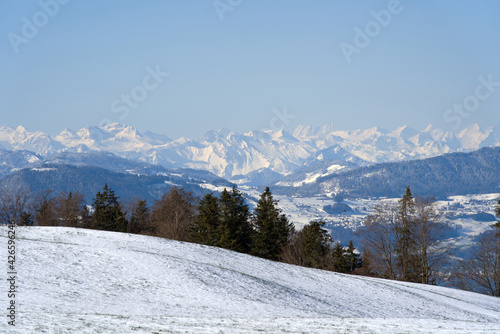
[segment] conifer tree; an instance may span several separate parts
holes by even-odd
[[[312,221],[299,232],[300,243],[302,254],[302,263],[304,266],[323,269],[328,266],[325,260],[330,250],[332,239],[328,232],[324,229],[322,227],[325,223],[321,221]]]
[[[261,196],[254,210],[255,212],[252,221],[254,229],[253,248],[252,253],[257,256],[272,260],[278,260],[282,252],[283,248],[287,243],[290,237],[291,229],[291,225],[286,217],[277,206],[277,201],[273,199],[269,187],[266,187],[265,191]]]
[[[356,269],[360,268],[363,266],[363,262],[360,258],[360,254],[356,253],[355,251],[356,249],[352,240],[350,240],[347,249],[345,250],[344,257],[346,265],[347,271],[345,272],[350,273],[351,273]]]
[[[190,231],[190,241],[198,243],[213,246],[217,245],[220,239],[220,231],[221,215],[219,203],[217,197],[214,196],[212,192],[204,196],[201,200],[197,209],[197,214],[193,225]]]
[[[81,217],[81,224],[82,228],[86,228],[90,229],[94,228],[94,223],[92,218],[92,214],[91,214],[87,205],[85,203],[82,208]]]
[[[221,216],[220,227],[220,238],[217,246],[228,249],[244,253],[249,253],[251,249],[252,239],[252,229],[249,221],[250,215],[248,205],[245,204],[245,200],[241,194],[234,185],[232,189],[229,193],[225,188],[222,193],[220,199]]]
[[[135,204],[129,220],[127,231],[129,233],[139,234],[141,233],[150,234],[154,231],[151,222],[150,215],[150,211],[147,205],[146,200],[138,200]]]
[[[416,254],[415,239],[413,235],[414,224],[415,224],[413,217],[415,210],[414,200],[409,186],[407,186],[405,195],[399,201],[400,204],[398,225],[396,229],[397,236],[396,251],[398,255],[397,262],[401,272],[401,279],[405,281],[418,281],[418,274],[415,269],[418,260]]]
[[[102,191],[97,193],[93,203],[94,211],[92,215],[93,225],[94,229],[113,231],[126,232],[127,228],[127,222],[124,214],[121,209],[118,199],[113,190],[110,189],[106,183]]]
[[[340,242],[337,242],[331,251],[333,259],[332,260],[333,271],[339,272],[342,273],[348,273],[349,271],[349,267],[344,247],[342,246]]]
[[[19,225],[22,226],[31,226],[34,224],[34,220],[33,215],[25,211],[23,211],[23,213],[21,215],[21,221]]]

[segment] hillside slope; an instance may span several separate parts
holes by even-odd
[[[17,249],[18,295],[19,311],[16,328],[19,333],[105,333],[224,332],[228,333],[269,332],[345,333],[356,332],[455,333],[500,332],[500,303],[498,298],[444,288],[345,275],[277,263],[216,248],[144,236],[99,231],[65,228],[17,227]],[[1,243],[6,245],[6,227],[0,227]],[[0,285],[1,291],[8,291],[6,280],[2,279]],[[3,319],[1,328],[7,325]]]
[[[196,196],[202,196],[210,191],[206,188],[221,187],[231,188],[232,184],[208,172],[186,169],[166,170],[162,173],[136,174],[125,172],[118,172],[97,167],[44,163],[39,165],[31,166],[18,170],[0,179],[0,189],[28,189],[35,194],[50,189],[56,193],[63,192],[68,193],[78,191],[84,195],[87,203],[91,203],[97,192],[101,190],[106,182],[118,195],[122,201],[132,200],[138,197],[152,203],[160,198],[170,187],[175,186],[191,192]]]
[[[413,193],[422,196],[433,196],[437,198],[443,198],[456,195],[496,193],[500,185],[500,147],[490,147],[467,153],[452,153],[427,159],[388,163],[384,163],[355,169],[344,172],[340,171],[329,175],[316,177],[315,181],[295,188],[287,187],[274,187],[276,193],[285,194],[292,194],[307,197],[342,192],[351,198],[385,197],[400,197],[406,186],[410,185]]]

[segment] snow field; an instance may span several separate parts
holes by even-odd
[[[17,267],[19,292],[15,299],[18,304],[17,333],[246,333],[250,332],[289,333],[500,333],[500,299],[492,297],[451,289],[333,273],[269,261],[217,248],[137,235],[59,227],[17,227]],[[7,228],[0,227],[0,241],[6,254]],[[2,279],[0,285],[1,291],[7,291],[7,281]],[[0,326],[8,330],[5,317]]]

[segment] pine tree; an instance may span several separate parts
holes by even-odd
[[[329,266],[325,261],[330,250],[332,239],[328,232],[324,229],[322,227],[325,223],[321,221],[312,221],[299,232],[300,243],[302,254],[302,262],[304,266],[323,269]]]
[[[251,249],[252,239],[252,229],[249,221],[250,215],[248,205],[245,204],[245,200],[241,194],[234,185],[232,189],[229,193],[225,188],[222,193],[220,199],[221,216],[220,229],[220,238],[217,246],[228,249],[244,253],[249,253]]]
[[[350,240],[347,248],[344,254],[344,258],[346,263],[347,271],[347,273],[351,273],[356,269],[360,268],[363,266],[363,262],[360,258],[360,254],[359,254],[355,252],[356,248],[355,248],[352,240]]]
[[[345,250],[343,246],[342,246],[340,242],[337,242],[332,250],[331,249],[333,259],[332,260],[333,271],[339,272],[342,273],[346,273],[350,272],[349,269],[349,265],[347,259],[345,255]]]
[[[92,215],[93,225],[94,229],[113,231],[126,232],[127,228],[127,222],[124,214],[121,209],[118,199],[113,190],[110,189],[106,183],[103,190],[104,191],[97,193],[93,203],[94,211]]]
[[[398,255],[397,262],[401,272],[401,280],[406,281],[418,281],[418,274],[416,268],[418,259],[417,259],[415,242],[413,234],[413,230],[415,222],[413,217],[415,210],[413,197],[409,186],[407,186],[405,195],[399,201],[400,206],[398,226],[396,230],[397,238],[396,250]]]
[[[89,210],[88,206],[84,204],[82,208],[81,219],[81,220],[80,224],[82,228],[86,228],[90,229],[94,228],[94,223],[92,217],[92,215]]]
[[[286,217],[277,206],[277,201],[273,198],[268,186],[265,191],[261,196],[254,210],[255,212],[252,221],[255,231],[253,241],[253,248],[252,253],[257,256],[272,260],[278,260],[282,252],[283,248],[287,243],[290,237],[291,229],[291,225]]]
[[[150,211],[147,205],[146,200],[138,200],[135,204],[129,220],[127,231],[128,233],[141,234],[139,233],[151,234],[153,231],[153,227],[151,223],[150,215]]]
[[[34,224],[34,220],[33,215],[25,211],[23,211],[23,213],[21,215],[21,221],[19,225],[22,226],[31,226]]]
[[[213,196],[213,192],[205,195],[203,199],[201,200],[197,209],[197,214],[195,218],[194,223],[190,231],[190,241],[198,243],[213,246],[217,245],[220,239],[220,233],[221,215],[219,203],[217,197]]]

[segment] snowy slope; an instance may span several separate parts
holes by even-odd
[[[269,261],[220,249],[150,237],[108,232],[63,228],[17,227],[18,260],[17,265],[19,293],[17,299],[19,306],[17,333],[247,333],[251,332],[334,333],[431,333],[500,333],[500,303],[498,298],[444,288],[345,275],[298,267]],[[6,244],[6,228],[2,226],[0,242]],[[7,291],[6,280],[1,279],[1,291]],[[1,325],[7,331],[4,319]]]

